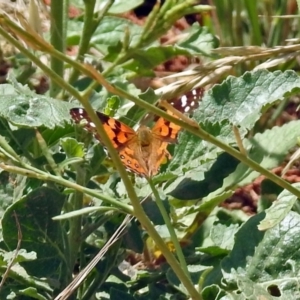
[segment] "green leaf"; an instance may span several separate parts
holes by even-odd
[[[176,56],[181,55],[185,55],[189,56],[190,54],[188,51],[182,48],[173,46],[155,46],[145,49],[138,49],[133,52],[132,56],[133,60],[131,60],[127,63],[123,65],[124,68],[132,71],[139,75],[146,76],[153,76],[154,74],[153,69],[160,64]]]
[[[60,249],[62,245],[60,224],[52,220],[52,217],[60,214],[64,200],[64,196],[53,189],[42,187],[36,189],[20,200],[11,205],[6,211],[2,219],[3,233],[3,237],[6,244],[11,250],[16,248],[18,241],[18,228],[16,224],[19,223],[22,236],[21,241],[21,247],[28,251],[33,251],[37,253],[37,260],[30,262],[25,262],[21,263],[28,273],[35,276],[49,276],[55,272],[59,266],[62,258],[59,257]]]
[[[125,0],[114,0],[112,5],[109,9],[108,12],[111,14],[121,14],[134,9],[135,8],[141,5],[145,1],[141,0],[134,0],[129,2]],[[95,3],[95,13],[101,13],[101,10],[102,12],[104,6],[110,1],[107,0],[96,0]],[[83,11],[85,8],[84,2],[77,0],[73,0],[71,5],[75,5],[77,8],[81,8]]]
[[[213,165],[209,164],[207,165],[203,164],[203,171],[206,165],[207,167],[211,168],[201,176],[200,174],[196,180],[189,178],[184,178],[183,181],[180,177],[181,182],[176,181],[175,188],[169,194],[178,199],[187,200],[203,198],[223,185],[223,181],[229,174],[233,172],[237,165],[239,161],[234,158],[227,153],[223,153],[219,155]],[[167,189],[170,190],[170,187]]]
[[[244,137],[248,129],[252,128],[259,117],[264,106],[284,97],[284,95],[300,83],[299,78],[293,71],[271,73],[263,70],[249,73],[240,78],[231,77],[219,86],[215,86],[203,99],[194,115],[195,120],[201,121],[200,126],[210,134],[227,143],[236,144],[231,123],[241,126],[240,135]],[[222,150],[184,131],[179,137],[179,142],[175,148],[173,158],[165,171],[177,174],[185,173],[184,180],[181,175],[172,183],[168,185],[167,192],[180,199],[196,199],[206,195],[219,187],[225,175],[233,171],[226,167],[222,169],[222,160],[216,160]],[[280,127],[276,127],[261,134],[257,134],[251,139],[245,142],[245,148],[248,149],[250,158],[259,163],[265,168],[270,169],[277,166],[281,163],[289,149],[296,145],[300,123],[296,121]],[[226,189],[247,184],[260,174],[250,170],[245,165],[240,164],[235,171],[224,180],[223,187],[217,192],[220,193]],[[235,167],[233,162],[227,166]],[[282,139],[282,143],[278,143],[278,138]],[[285,81],[284,85],[277,83]],[[211,188],[212,178],[214,183]]]
[[[270,208],[265,210],[266,215],[265,219],[260,222],[259,227],[258,225],[259,230],[264,230],[269,229],[273,227],[282,221],[288,214],[291,210],[297,200],[297,197],[286,190],[283,190],[272,204]],[[292,185],[300,190],[300,183],[296,183]]]
[[[225,296],[225,292],[221,290],[221,289],[218,285],[214,284],[209,286],[208,286],[203,289],[202,294],[202,298],[203,300],[220,299],[226,299]],[[232,299],[234,299],[233,296]]]
[[[210,55],[212,50],[216,45],[216,38],[210,33],[209,33],[207,28],[201,28],[198,23],[193,25],[187,31],[182,33],[186,38],[179,43],[171,46],[152,46],[146,49],[138,49],[133,52],[132,55],[133,60],[129,61],[123,65],[124,68],[132,71],[140,75],[147,76],[153,76],[153,69],[157,66],[179,55],[183,55],[189,57],[193,57],[200,54]]]
[[[74,133],[74,125],[72,124],[65,124],[65,126],[63,127],[56,127],[53,129],[47,129],[49,128],[42,129],[41,127],[40,131],[45,141],[49,147],[51,147],[57,145],[61,138],[68,136]]]
[[[249,149],[248,154],[251,159],[258,163],[263,167],[267,169],[271,169],[279,165],[284,159],[289,150],[293,148],[297,143],[297,137],[299,136],[300,122],[299,120],[297,121],[293,121],[280,127],[275,127],[262,133],[256,134],[253,138],[246,140],[244,144],[246,149]],[[235,171],[229,177],[225,179],[223,187],[231,186],[232,187],[247,185],[260,175],[259,173],[248,168],[248,167],[241,163],[237,167]],[[279,139],[281,143],[277,143]]]
[[[11,91],[11,87],[9,90],[10,94],[5,93],[0,95],[0,116],[6,119],[13,124],[17,126],[30,127],[30,128],[44,126],[51,129],[57,126],[63,127],[66,122],[70,122],[69,110],[74,106],[68,103],[44,96],[38,95],[26,90],[22,92],[17,90]]]
[[[116,111],[120,106],[120,98],[117,96],[113,96],[107,99],[106,100],[106,106],[103,112],[105,114],[113,117],[114,116]]]
[[[0,174],[0,218],[2,218],[6,208],[13,202],[14,198],[14,194],[15,188],[13,184],[13,183],[15,179],[13,175],[3,170]]]
[[[20,295],[22,295],[30,297],[30,299],[47,300],[48,298],[40,294],[36,288],[32,287],[28,287],[28,288],[21,290],[19,290]]]
[[[121,14],[129,11],[141,5],[145,1],[141,0],[136,0],[128,2],[127,0],[115,0],[109,10],[109,13],[114,14]],[[104,1],[100,0],[101,3],[103,6],[102,2],[109,2],[106,0]]]
[[[113,300],[119,300],[123,299],[124,300],[136,300],[134,299],[136,298],[131,295],[127,293],[120,290],[114,289],[116,288],[111,288],[110,291],[110,299]]]
[[[96,175],[107,174],[107,170],[103,164],[102,163],[107,156],[107,154],[104,150],[103,146],[99,145],[101,144],[96,144],[96,145],[89,149],[88,153],[87,154],[87,159],[89,159],[89,175],[90,177]]]
[[[143,28],[135,24],[130,21],[123,18],[114,17],[110,17],[106,16],[103,19],[100,25],[95,32],[91,40],[92,45],[98,49],[102,53],[105,55],[110,54],[110,58],[113,59],[112,53],[109,53],[108,48],[111,46],[116,46],[120,41],[124,41],[125,30],[129,30],[129,34],[131,38],[130,41],[130,46],[136,45],[140,38]],[[116,56],[119,53],[115,53]]]
[[[300,256],[299,252],[300,242],[300,216],[294,212],[290,212],[281,222],[265,232],[262,232],[257,229],[258,224],[264,217],[264,212],[249,219],[241,228],[235,236],[236,243],[229,257],[224,259],[222,263],[222,267],[224,278],[228,286],[233,287],[237,285],[244,298],[248,298],[249,294],[250,280],[254,283],[255,289],[251,294],[256,294],[259,290],[270,295],[270,292],[277,290],[280,294],[282,299],[297,299],[299,291],[297,281],[294,280],[299,276],[299,266]]]
[[[76,140],[72,138],[64,138],[62,139],[61,140],[61,145],[65,152],[67,157],[70,158],[76,157],[83,158],[85,154],[84,148],[84,144],[82,143],[80,143]]]
[[[191,55],[197,55],[201,54],[206,56],[211,55],[211,50],[217,47],[218,45],[218,40],[215,36],[210,33],[209,29],[205,27],[201,27],[198,23],[195,23],[182,34],[186,37],[176,45],[188,51],[190,56]]]
[[[132,127],[146,114],[145,109],[144,109],[137,105],[133,105],[128,111],[126,115],[126,116],[121,117],[120,120],[124,122],[128,125]],[[151,104],[155,104],[158,101],[159,97],[155,94],[153,89],[149,88],[143,93],[138,95],[138,97]]]
[[[37,257],[35,252],[29,252],[29,253],[24,249],[20,249],[18,252],[17,256],[15,258],[15,253],[14,251],[10,252],[6,252],[3,256],[5,261],[10,262],[14,257],[14,263],[18,263],[26,261],[32,261],[36,259]]]
[[[203,176],[203,172],[208,171],[215,160],[223,151],[212,144],[202,140],[199,138],[187,132],[182,132],[179,136],[178,145],[175,146],[173,158],[167,168],[166,172],[170,172],[177,174],[185,173],[187,177],[195,178],[199,179],[199,172]],[[210,124],[208,123],[204,124],[202,122],[198,125],[213,136],[223,140],[228,143],[235,143],[235,138],[232,129],[228,121],[221,123]]]
[[[210,236],[215,245],[222,249],[227,250],[231,250],[234,244],[234,236],[240,226],[237,224],[232,224],[228,225],[217,223],[219,224],[214,224],[214,225],[211,230]]]
[[[243,129],[241,132],[242,137],[246,134],[247,130],[252,128],[261,115],[264,107],[273,103],[278,100],[282,100],[286,94],[292,91],[295,93],[299,92],[300,78],[294,71],[279,72],[281,71],[270,72],[266,70],[259,70],[257,71],[247,72],[241,77],[236,78],[231,76],[220,85],[215,85],[208,93],[204,95],[203,99],[194,115],[197,120],[203,120],[212,124],[226,120],[229,120],[231,124],[235,125]]]

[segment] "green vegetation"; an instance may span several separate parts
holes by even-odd
[[[282,165],[288,154],[298,145],[300,121],[292,117],[281,126],[277,123],[291,103],[297,105],[300,83],[297,60],[300,49],[298,37],[299,20],[297,5],[292,1],[212,1],[214,6],[198,4],[197,0],[167,0],[154,6],[141,26],[119,15],[140,5],[143,1],[52,0],[48,21],[51,29],[42,37],[38,32],[42,29],[39,9],[31,1],[28,20],[18,13],[14,14],[20,22],[0,10],[0,37],[18,50],[9,56],[3,49],[3,60],[10,62],[10,69],[6,83],[0,84],[0,195],[2,227],[0,248],[1,272],[0,295],[1,299],[148,299],[299,299],[298,279],[299,275],[300,221],[299,211],[300,185],[290,183],[270,170]],[[94,110],[118,117],[132,128],[147,114],[160,116],[181,126],[178,144],[167,147],[174,158],[162,166],[158,175],[147,179],[127,172]],[[155,75],[154,68],[179,55],[202,62],[169,77],[165,86],[158,89],[143,89],[132,83]],[[220,205],[240,188],[250,184],[260,175],[264,176],[257,206],[257,214],[250,217],[241,210],[231,210]],[[207,90],[191,117],[194,121],[170,115],[156,106],[160,99],[170,100],[204,86]],[[109,154],[85,131],[71,121],[70,108],[83,106],[96,127]],[[180,18],[192,14],[201,15],[201,25],[196,22],[178,34],[171,44],[160,44],[160,39]],[[49,79],[49,89],[45,95],[35,94],[33,80],[42,75]],[[79,10],[76,18],[68,18],[68,2]],[[67,55],[67,50],[76,49],[76,56]]]

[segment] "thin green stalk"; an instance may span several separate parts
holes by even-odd
[[[241,26],[242,22],[242,8],[241,1],[236,1],[235,4],[235,14],[233,17],[233,30],[232,30],[235,43],[233,44],[236,45],[244,45],[243,38],[243,27]]]
[[[95,20],[94,12],[95,4],[96,0],[84,0],[85,7],[84,12],[84,23],[82,32],[77,56],[75,60],[78,61],[82,61],[83,57],[90,48],[90,41],[92,36],[105,15],[114,2],[114,0],[108,0],[105,4],[97,18]],[[69,83],[72,84],[76,81],[80,74],[79,70],[74,68],[69,78]]]
[[[153,7],[152,11],[150,13],[147,18],[143,28],[143,31],[139,40],[136,46],[135,47],[137,48],[142,46],[145,40],[147,40],[147,37],[150,31],[152,35],[153,34],[153,30],[155,27],[158,21],[159,15],[160,15],[159,13],[161,2],[159,1],[157,1]]]
[[[219,24],[219,26],[217,27],[219,31],[216,33],[219,33],[221,46],[226,46],[231,45],[229,36],[230,38],[231,31],[226,20],[227,20],[227,16],[229,13],[227,7],[227,2],[229,1],[214,1],[215,9],[216,7],[215,12],[212,13],[216,15],[215,19]]]
[[[27,49],[18,41],[9,34],[2,28],[0,26],[0,34],[6,39],[22,53],[38,66],[46,75],[50,77],[52,81],[53,81],[62,88],[66,90],[74,97],[81,100],[81,96],[79,92],[74,88],[66,82],[65,82],[63,78],[61,77],[55,72],[44,64],[31,52]],[[67,57],[58,51],[53,53],[60,53],[60,55],[56,55],[59,59],[62,57]],[[50,53],[49,49],[46,51],[44,48],[45,52]],[[24,30],[21,32],[25,34]],[[27,35],[32,38],[28,33]],[[46,46],[43,47],[46,48]],[[65,60],[60,60],[63,61]]]
[[[75,60],[78,61],[83,59],[83,55],[86,53],[90,46],[90,41],[91,37],[94,32],[94,14],[95,0],[90,0],[92,1],[84,1],[85,6],[84,13],[84,18],[83,29],[81,35],[78,53]],[[76,81],[80,74],[78,70],[73,68],[73,69],[68,81],[71,85],[72,84]]]
[[[32,75],[36,72],[36,67],[32,65],[28,65],[30,66],[26,66],[26,67],[22,73],[16,77],[16,81],[24,85],[25,84],[27,84]]]
[[[36,128],[36,138],[39,144],[41,150],[50,166],[52,170],[55,174],[56,176],[60,176],[59,168],[58,167],[54,160],[44,139],[38,130]]]
[[[60,270],[59,275],[59,282],[63,285],[61,286],[66,286],[70,281],[72,278],[72,273],[74,266],[75,265],[70,265],[70,260],[68,259],[63,259],[63,264]],[[68,238],[66,232],[66,230],[61,230],[62,248],[64,252],[64,256],[66,256],[69,252],[69,245]],[[62,227],[62,222],[60,222],[60,223]]]
[[[32,165],[36,167],[38,166],[36,162],[32,156],[26,148],[22,146],[22,145],[18,139],[15,136],[12,132],[8,127],[6,122],[4,122],[1,118],[0,122],[6,129],[6,131],[10,138],[16,143],[24,156]],[[14,152],[13,155],[15,155],[15,159],[16,157],[19,162],[20,160],[17,154],[13,151]],[[8,145],[6,141],[4,143]]]
[[[258,5],[257,4],[257,0],[252,0],[250,1],[246,0],[244,1],[245,7],[249,16],[249,20],[251,24],[251,29],[252,35],[251,37],[252,45],[257,45],[261,46],[263,42],[263,39],[261,34],[260,25],[260,21],[258,16],[257,9]]]
[[[65,52],[66,25],[66,20],[67,20],[65,7],[68,2],[67,0],[52,0],[51,3],[51,29],[50,27],[51,36],[50,38],[52,46],[57,50],[63,53]],[[51,56],[51,69],[59,76],[63,79],[64,73],[64,65],[63,61]],[[50,85],[50,97],[54,97],[58,94],[60,90],[60,86],[51,78]]]
[[[0,163],[0,168],[7,171],[15,174],[19,174],[31,178],[35,178],[44,181],[51,181],[59,184],[63,186],[68,187],[75,190],[86,194],[96,198],[107,202],[116,207],[120,208],[121,211],[128,214],[133,214],[132,207],[126,204],[116,200],[110,197],[97,192],[95,190],[86,188],[75,183],[67,180],[61,177],[58,177],[49,173],[47,173],[29,166],[24,166],[27,168],[23,168],[6,164],[4,163]]]
[[[69,219],[69,240],[70,250],[69,255],[70,265],[74,265],[76,261],[78,252],[82,241],[81,236],[82,230],[81,232],[82,224],[82,215]],[[80,210],[83,206],[83,194],[77,191],[70,197],[71,203],[72,211]],[[86,186],[86,172],[80,164],[76,164],[76,184],[82,186]]]
[[[164,256],[178,278],[183,284],[187,291],[189,296],[193,299],[202,299],[201,295],[198,293],[190,279],[185,273],[182,269],[181,265],[178,262],[174,256],[169,250],[167,246],[155,229],[151,221],[145,213],[142,207],[139,202],[139,205],[134,205],[134,214],[141,223],[142,225],[153,240]]]
[[[158,207],[166,225],[169,231],[171,240],[175,248],[178,259],[181,266],[186,275],[186,276],[190,278],[190,275],[187,267],[185,258],[183,254],[182,249],[179,242],[175,231],[172,225],[169,217],[161,199],[157,190],[154,185],[152,180],[148,178],[148,182],[150,186],[156,201],[156,203]]]

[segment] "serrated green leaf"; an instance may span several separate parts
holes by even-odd
[[[185,173],[187,177],[199,180],[199,174],[209,170],[211,165],[223,150],[210,143],[206,142],[195,136],[187,132],[182,132],[179,136],[178,143],[175,147],[173,157],[166,171],[167,172],[171,172],[177,174]],[[199,126],[211,135],[220,139],[227,143],[235,143],[235,138],[232,130],[232,126],[227,121],[222,123],[217,123],[213,124],[200,122]],[[188,173],[189,169],[192,172]]]
[[[28,252],[33,251],[37,253],[37,260],[20,263],[29,274],[43,277],[51,274],[56,271],[61,262],[59,255],[59,248],[62,244],[60,223],[52,221],[52,217],[60,214],[65,196],[52,189],[46,187],[42,187],[36,189],[20,200],[11,205],[6,211],[2,219],[3,235],[4,240],[9,249],[15,249],[18,242],[18,228],[15,222],[19,222],[22,235],[22,248],[26,249]]]
[[[270,296],[270,292],[263,288],[263,286],[259,284],[256,284],[251,280],[242,276],[240,276],[238,282],[238,286],[242,292],[243,297],[250,300],[262,299],[265,300],[274,300],[274,296],[273,298],[271,294]]]
[[[139,49],[135,50],[132,56],[133,60],[131,60],[127,63],[123,65],[124,68],[132,71],[141,76],[153,76],[154,74],[153,69],[157,66],[170,59],[176,56],[181,55],[190,56],[190,52],[183,48],[172,46],[155,46],[144,49]]]
[[[239,225],[237,224],[232,224],[228,225],[217,223],[219,224],[214,224],[210,233],[210,236],[215,245],[222,249],[227,250],[231,250],[234,244],[234,236],[238,229],[239,229]]]
[[[197,139],[188,138],[181,142],[179,148],[175,153],[180,155],[174,157],[175,161],[170,163],[169,168],[182,168],[180,165],[180,159],[186,158],[184,165],[185,168],[191,168],[191,171],[186,173],[185,178],[177,177],[179,178],[167,187],[166,192],[177,198],[186,200],[191,199],[195,199],[205,196],[209,192],[216,194],[220,193],[225,190],[234,189],[238,186],[243,186],[251,182],[261,174],[250,169],[245,165],[241,163],[236,167],[235,171],[231,173],[228,177],[221,177],[236,166],[234,158],[231,164],[229,163],[232,159],[228,158],[228,163],[227,170],[222,169],[223,164],[220,156],[214,161],[212,155],[216,155],[221,150],[206,143],[203,145],[198,143],[197,149]],[[275,127],[262,133],[259,133],[249,140],[245,140],[244,144],[246,149],[249,149],[249,157],[266,169],[271,169],[279,165],[284,159],[289,150],[297,144],[297,138],[299,135],[300,125],[300,121],[293,121],[280,127]],[[222,181],[224,179],[222,186],[218,191],[217,181],[213,180],[215,185],[211,186],[214,176]],[[211,170],[205,176],[209,176],[210,180],[206,181],[203,176],[207,170]],[[209,150],[204,151],[204,145],[208,146]],[[205,159],[209,162],[198,164]],[[194,155],[199,155],[198,160]],[[192,196],[197,197],[195,198],[187,198]],[[210,154],[205,152],[210,150]],[[187,160],[190,155],[190,161]],[[280,138],[280,143],[277,142]]]
[[[241,77],[236,78],[231,76],[220,85],[215,85],[203,98],[195,115],[196,120],[204,120],[210,123],[220,123],[224,120],[229,120],[232,124],[245,129],[251,129],[262,114],[262,108],[273,103],[278,100],[283,100],[285,94],[292,91],[296,93],[300,86],[300,77],[293,71],[288,71],[282,72],[280,71],[270,72],[266,70],[256,70],[258,71],[247,72]]]
[[[242,286],[242,282],[252,281],[265,291],[268,292],[268,287],[273,286],[277,288],[280,293],[282,299],[296,299],[299,291],[297,283],[294,279],[299,276],[299,268],[300,224],[300,216],[296,213],[290,212],[280,223],[263,233],[257,229],[258,224],[264,217],[264,212],[249,219],[241,228],[235,236],[236,243],[229,257],[224,259],[222,263],[223,275],[228,285],[232,286],[237,284]],[[243,296],[247,299],[247,294]]]
[[[73,138],[62,138],[61,141],[61,146],[64,150],[66,154],[67,157],[70,158],[76,157],[83,158],[85,154],[84,145],[84,144],[79,142]]]
[[[258,227],[259,230],[264,230],[272,228],[283,220],[291,210],[297,200],[297,197],[286,190],[283,190],[272,204],[270,208],[265,210],[266,216],[260,223]],[[300,183],[296,183],[292,185],[300,190]]]
[[[275,127],[262,133],[256,134],[253,138],[246,140],[244,144],[249,153],[249,157],[266,169],[271,169],[279,165],[285,158],[289,150],[297,144],[297,137],[299,136],[300,124],[300,120],[296,121],[293,121],[280,127]],[[251,170],[246,166],[242,164],[239,164],[234,172],[229,177],[225,179],[223,187],[243,186],[251,182],[260,175],[258,172]],[[278,143],[279,139],[281,143]]]
[[[92,37],[91,41],[92,45],[98,49],[102,53],[105,55],[110,54],[112,60],[113,58],[112,53],[109,53],[108,48],[111,46],[115,46],[124,40],[125,32],[127,29],[131,37],[130,42],[130,46],[134,46],[139,40],[143,29],[139,26],[126,19],[122,18],[114,17],[109,17],[107,16],[102,19],[100,26],[99,25],[97,29]]]
[[[16,126],[29,127],[31,128],[36,127],[44,126],[51,129],[57,126],[63,127],[66,122],[70,122],[69,109],[74,106],[65,102],[56,100],[48,97],[35,94],[32,92],[24,93],[20,94],[18,90],[14,90],[12,94],[0,95],[0,116],[4,118]]]
[[[206,55],[211,55],[211,50],[217,47],[218,43],[218,39],[213,35],[210,33],[209,29],[205,27],[201,27],[198,23],[195,23],[187,30],[182,33],[186,37],[176,45],[188,51],[190,55],[195,55],[199,54]]]
[[[106,100],[106,106],[103,112],[105,114],[113,117],[114,116],[116,111],[120,106],[120,98],[117,96],[113,96],[107,99]]]
[[[209,164],[210,168],[208,172],[203,172],[204,178],[200,175],[198,177],[196,181],[190,178],[185,178],[178,183],[177,181],[176,187],[169,194],[178,199],[185,200],[198,199],[203,198],[223,185],[223,181],[229,174],[233,172],[237,165],[239,161],[234,158],[227,153],[223,153],[219,155],[213,165]],[[167,189],[172,188],[173,184]],[[203,167],[207,166],[204,163]]]

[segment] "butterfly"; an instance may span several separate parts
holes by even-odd
[[[181,127],[160,117],[159,117],[152,129],[144,125],[140,126],[137,131],[116,119],[99,112],[96,112],[99,119],[102,123],[106,132],[110,139],[114,147],[118,152],[121,160],[125,167],[131,171],[141,176],[152,177],[158,173],[160,165],[167,159],[171,159],[172,158],[167,149],[168,143],[177,143],[177,137]],[[95,124],[93,123],[85,110],[81,108],[73,108],[69,111],[75,123],[79,123],[83,120],[85,120],[85,129],[90,132],[101,142],[100,138],[96,130]]]

